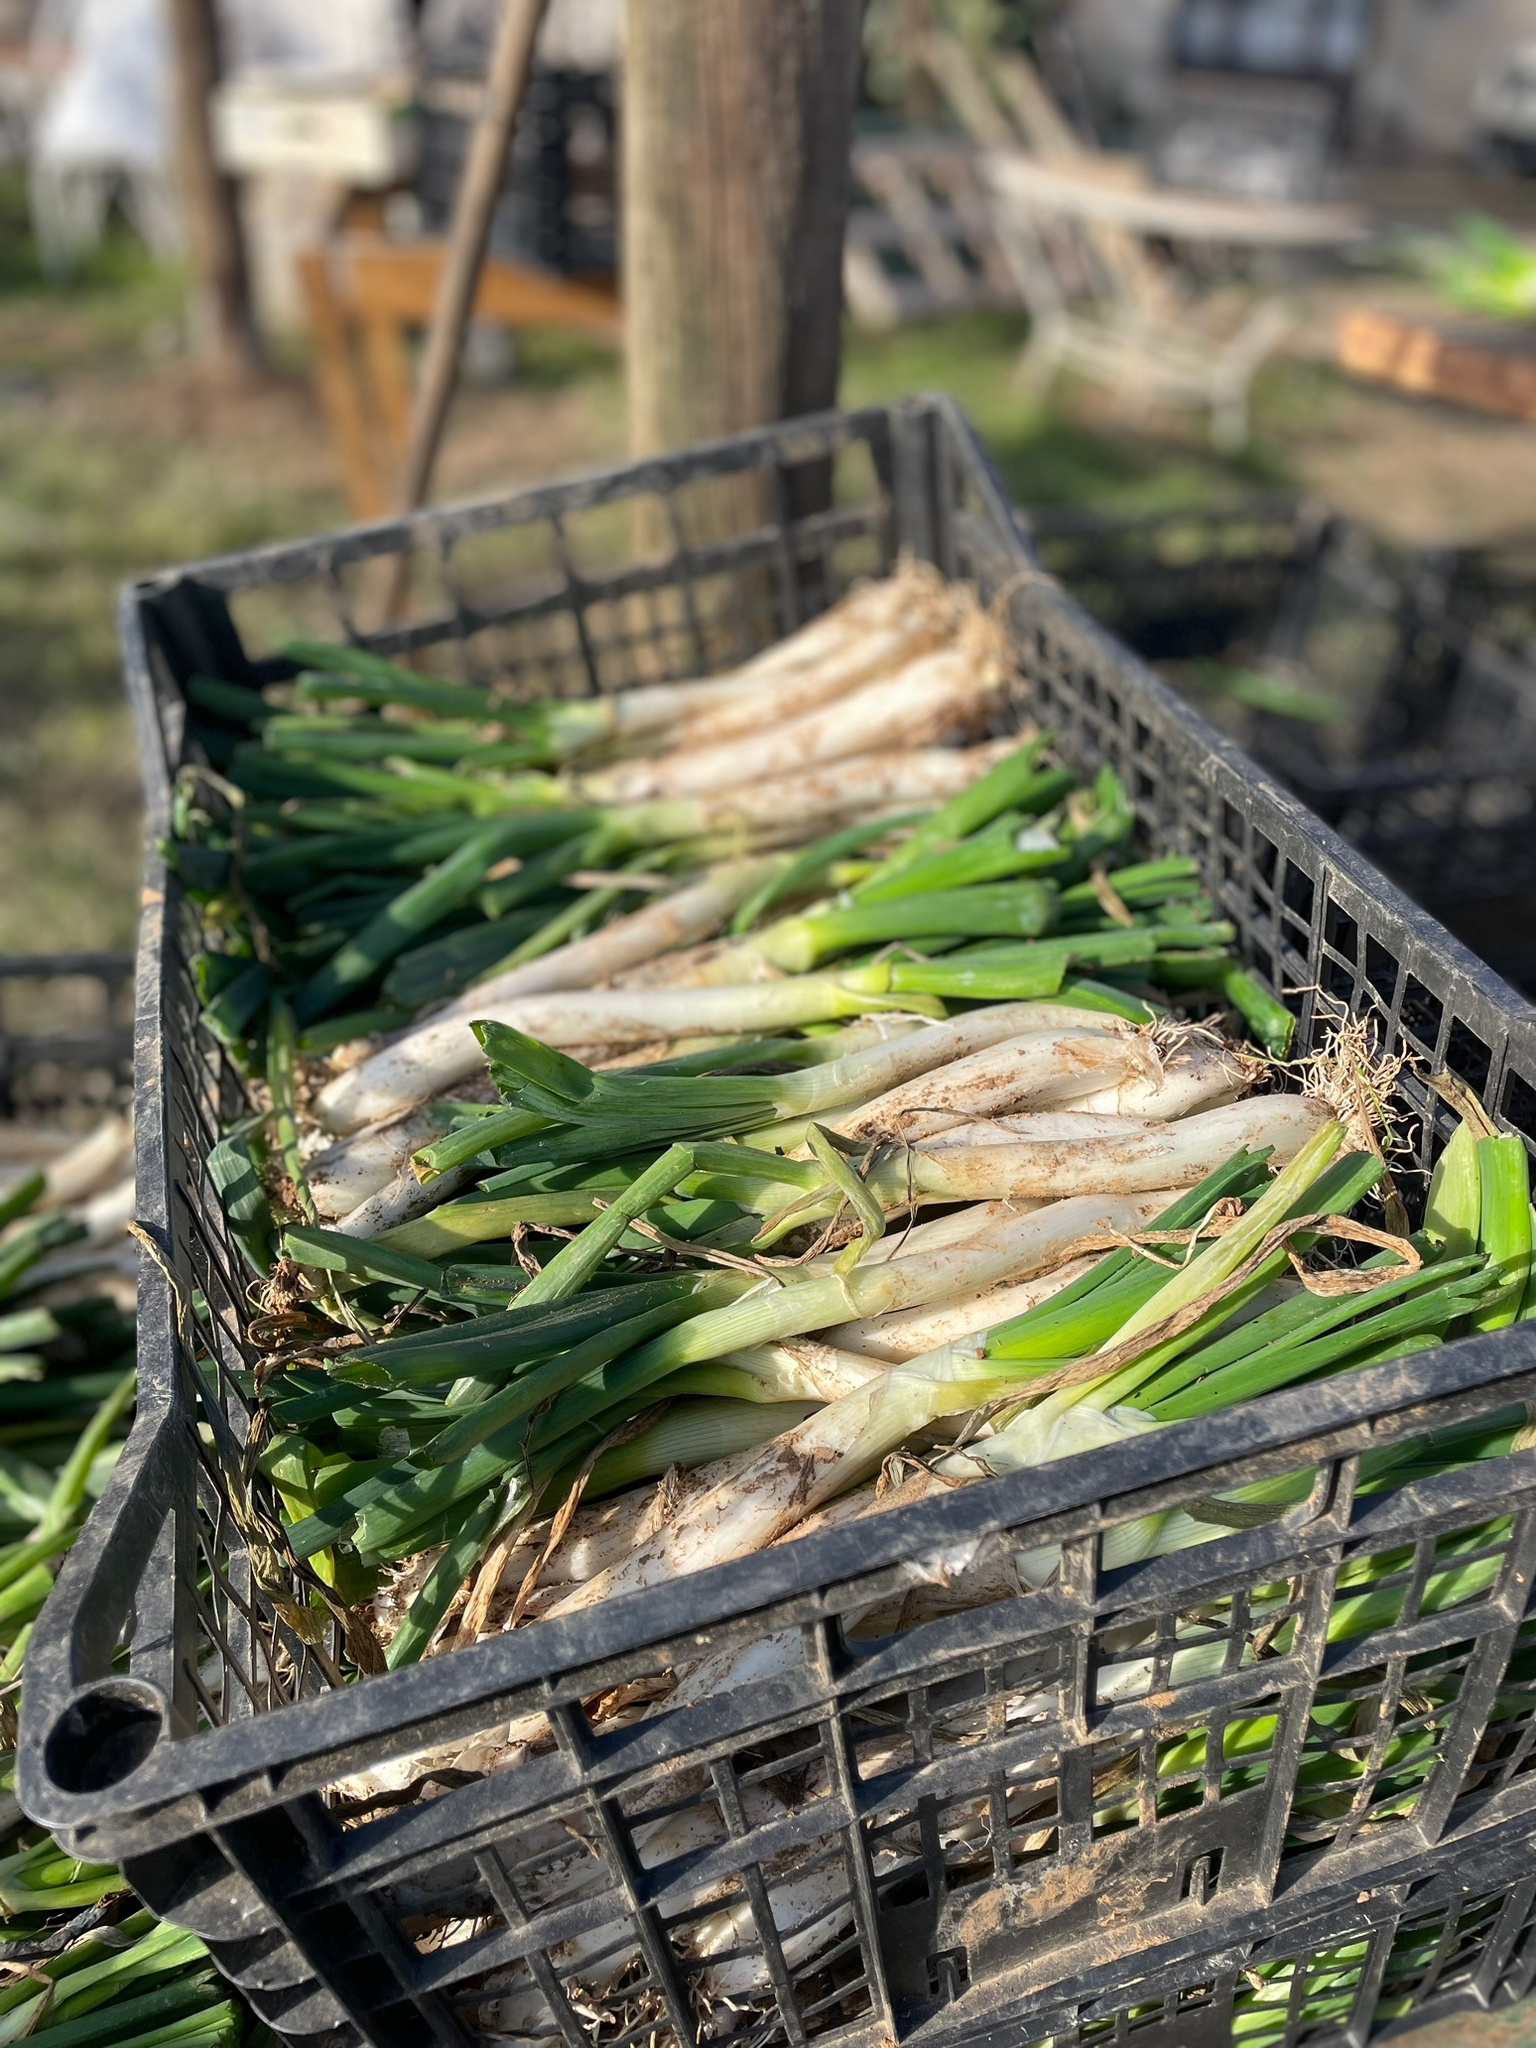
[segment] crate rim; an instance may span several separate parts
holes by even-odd
[[[764,428],[751,428],[623,462],[592,465],[547,482],[496,492],[484,492],[291,540],[275,541],[135,573],[117,587],[116,618],[128,693],[134,711],[145,792],[147,834],[167,830],[173,781],[149,735],[161,725],[154,681],[140,622],[140,604],[190,582],[226,593],[298,580],[323,563],[333,568],[428,543],[438,535],[455,538],[535,523],[557,509],[588,509],[676,483],[719,474],[722,461],[742,471],[761,468]],[[860,439],[861,430],[899,411],[938,412],[967,435],[971,431],[959,404],[945,392],[915,394],[895,401],[803,415],[770,428],[791,457],[812,462]],[[417,623],[368,634],[367,643],[388,652],[406,652],[442,636]],[[993,510],[1006,520],[1028,550],[1027,534],[989,460],[985,479],[996,500]]]

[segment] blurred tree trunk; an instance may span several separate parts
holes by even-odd
[[[623,261],[631,446],[639,455],[834,405],[840,368],[842,243],[849,202],[851,122],[860,68],[861,0],[629,0],[624,84]]]
[[[218,29],[214,0],[170,0],[176,67],[177,167],[194,298],[194,345],[212,369],[237,381],[260,375],[262,362],[252,314],[245,247],[234,183],[216,166],[209,100],[220,76]]]

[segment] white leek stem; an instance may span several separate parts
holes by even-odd
[[[778,1400],[808,1399],[830,1404],[880,1375],[885,1369],[880,1361],[803,1336],[783,1343],[744,1348],[725,1353],[716,1363],[745,1372],[761,1383],[763,1397]]]
[[[1002,1200],[972,1204],[921,1224],[889,1232],[863,1254],[862,1264],[871,1265],[969,1242],[1012,1218],[1026,1216],[1048,1205],[1044,1202]],[[830,1253],[810,1263],[808,1270],[830,1269],[836,1256]]]
[[[848,990],[834,973],[788,978],[776,983],[679,990],[662,988],[565,991],[482,1003],[473,1010],[475,1020],[507,1024],[553,1047],[646,1046],[692,1034],[712,1036],[776,1032],[865,1013],[875,1005],[870,997]],[[349,1113],[371,1121],[369,1111],[407,1106],[400,1097],[420,1102],[485,1069],[485,1055],[467,1019],[437,1019],[367,1064],[375,1070],[366,1087],[361,1083],[344,1096],[326,1091],[318,1106],[332,1129],[336,1118]],[[340,1077],[345,1084],[365,1069]]]
[[[851,1136],[874,1134],[919,1140],[972,1119],[1067,1103],[1143,1075],[1153,1062],[1145,1039],[1133,1030],[1089,1029],[1080,1012],[1074,1028],[1059,1030],[1036,1028],[951,1060],[942,1068],[895,1086],[862,1109],[837,1121],[832,1127]],[[1011,1011],[1026,1009],[1027,1005],[1005,1005]]]
[[[861,1354],[875,1360],[897,1363],[983,1332],[1033,1309],[1091,1269],[1097,1254],[1070,1261],[1033,1280],[952,1301],[837,1326],[823,1333],[827,1342],[843,1352]]]
[[[1086,1113],[1098,1112],[1167,1122],[1238,1100],[1252,1084],[1252,1063],[1222,1047],[1195,1045],[1158,1057],[1149,1073],[1139,1074],[1076,1101],[1073,1108]]]
[[[948,1149],[972,1149],[978,1146],[1116,1141],[1154,1133],[1159,1126],[1151,1119],[1085,1112],[1074,1108],[990,1117],[984,1122],[959,1122],[945,1130],[921,1137],[922,1150],[940,1155]]]
[[[897,619],[888,625],[850,635],[820,660],[777,672],[770,687],[757,679],[712,706],[701,706],[668,729],[667,738],[672,751],[692,750],[755,737],[777,722],[805,715],[867,685],[927,651],[939,636],[933,625]]]
[[[550,1611],[560,1613],[758,1550],[821,1504],[877,1469],[887,1454],[940,1415],[976,1405],[1001,1383],[1014,1383],[1018,1369],[977,1356],[977,1346],[947,1347],[889,1371],[845,1396],[768,1446],[729,1484],[712,1490],[626,1559]],[[1167,1192],[1138,1199],[1082,1198],[1009,1222],[961,1248],[893,1262],[867,1273],[857,1268],[842,1284],[852,1304],[866,1315],[878,1300],[887,1308],[946,1298],[967,1283],[977,1289],[1051,1265],[1067,1245],[1085,1236],[1139,1228],[1168,1205]],[[812,1281],[782,1292],[778,1304],[779,1336],[793,1334],[798,1315],[821,1316],[819,1321],[798,1321],[799,1331],[827,1326],[822,1308],[838,1289],[835,1281]],[[760,1295],[698,1318],[685,1331],[692,1357],[718,1356],[728,1346],[709,1337],[748,1320],[742,1313],[764,1303]]]
[[[921,656],[890,676],[865,686],[821,709],[766,726],[753,737],[751,763],[744,761],[741,740],[616,765],[578,780],[577,791],[582,800],[603,804],[622,804],[729,789],[743,782],[754,767],[763,776],[790,775],[815,763],[824,764],[876,750],[924,746],[977,730],[1005,678],[1004,668],[961,646]]]
[[[128,1119],[113,1112],[102,1119],[88,1135],[48,1162],[44,1172],[45,1186],[39,1204],[44,1207],[64,1207],[81,1202],[119,1179],[133,1167],[134,1139],[132,1126]]]
[[[608,817],[613,827],[638,846],[691,840],[708,835],[771,833],[776,840],[813,838],[841,823],[860,822],[945,803],[1018,748],[1017,736],[969,747],[900,748],[858,754],[821,767],[809,762],[797,772],[735,782],[720,791],[613,808]],[[738,772],[748,772],[751,764],[743,759]]]
[[[1121,1139],[1080,1142],[963,1143],[950,1133],[930,1147],[921,1143],[883,1163],[869,1179],[879,1195],[890,1204],[904,1203],[909,1172],[915,1194],[928,1201],[975,1201],[1017,1196],[1058,1198],[1101,1190],[1123,1193],[1154,1186],[1187,1186],[1216,1170],[1240,1148],[1273,1147],[1278,1159],[1291,1160],[1325,1125],[1328,1112],[1310,1098],[1272,1095],[1208,1111],[1172,1124],[1154,1125]]]
[[[807,678],[832,672],[878,631],[907,626],[919,631],[922,614],[938,612],[933,577],[904,569],[891,577],[859,586],[835,606],[733,670],[715,676],[677,683],[641,686],[596,699],[548,706],[549,725],[564,748],[573,752],[605,741],[658,735],[710,715],[755,708],[759,720],[773,715],[781,690],[793,695]]]
[[[408,1167],[333,1224],[344,1235],[371,1240],[411,1223],[454,1197],[473,1183],[477,1169],[471,1164],[450,1169],[424,1185]]]
[[[1318,1177],[1338,1151],[1346,1133],[1342,1124],[1330,1121],[1322,1106],[1308,1098],[1269,1098],[1274,1101],[1304,1105],[1313,1111],[1313,1128],[1299,1148],[1277,1154],[1290,1162],[1233,1228],[1205,1248],[1135,1313],[1100,1349],[1113,1350],[1200,1297],[1236,1271]],[[1210,1117],[1230,1116],[1232,1111],[1216,1111]]]
[[[1114,1135],[1022,1139],[988,1125],[967,1125],[886,1153],[867,1176],[869,1187],[891,1215],[922,1204],[1000,1201],[1056,1201],[1100,1192],[1121,1195],[1155,1187],[1187,1187],[1217,1169],[1240,1148],[1272,1148],[1278,1160],[1290,1160],[1327,1119],[1326,1109],[1308,1097],[1266,1096],[1208,1111],[1169,1125],[1115,1120]],[[781,1218],[794,1211],[797,1221],[814,1222],[836,1213],[842,1202],[835,1189],[809,1200],[802,1191],[777,1182],[752,1191],[751,1206],[767,1218]],[[1048,1129],[1059,1132],[1068,1121],[1066,1113],[1052,1118]],[[1100,1118],[1082,1119],[1091,1129],[1102,1130]]]
[[[470,1020],[497,1015],[496,1005],[533,995],[591,988],[629,967],[710,936],[771,869],[769,863],[750,861],[735,864],[690,887],[603,927],[600,931],[491,979],[449,1005],[431,1024],[417,1028],[329,1083],[315,1102],[316,1117],[329,1130],[346,1134],[411,1108],[476,1069],[482,1057],[468,1027]]]
[[[327,1222],[347,1215],[394,1180],[406,1165],[412,1152],[436,1133],[432,1119],[425,1114],[410,1112],[368,1127],[308,1158],[304,1166],[319,1218]]]
[[[1095,1041],[1092,1056],[1110,1064],[1123,1057],[1118,1048],[1134,1041],[1135,1028],[1108,1017],[1101,1033],[1087,1014],[1062,1005],[1021,1003],[993,1004],[903,1038],[900,1042],[870,1048],[823,1066],[786,1077],[775,1094],[783,1118],[814,1115],[870,1098],[847,1128],[876,1128],[870,1114],[876,1104],[904,1101],[910,1088],[912,1101],[926,1100],[949,1086],[954,1073],[967,1074],[993,1060],[1007,1073],[1038,1072],[1052,1059],[1043,1041],[1069,1035]]]

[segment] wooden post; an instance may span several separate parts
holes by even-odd
[[[243,381],[261,373],[262,360],[251,309],[248,270],[234,184],[217,166],[214,154],[209,102],[220,75],[218,29],[214,0],[170,0],[175,55],[178,177],[195,299],[193,309],[194,342],[199,354],[219,373]]]
[[[623,267],[632,451],[639,455],[834,405],[840,364],[842,243],[850,196],[851,121],[860,61],[861,0],[629,0],[623,114]]]

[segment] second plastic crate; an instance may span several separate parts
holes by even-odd
[[[1536,565],[1477,552],[1389,550],[1352,523],[1295,500],[1261,499],[1216,512],[1193,510],[1138,518],[1040,512],[1029,521],[1043,558],[1076,597],[1215,716],[1330,824],[1518,986],[1536,990],[1536,670],[1531,657]],[[1266,683],[1278,704],[1289,689],[1326,716],[1286,716],[1265,707]]]

